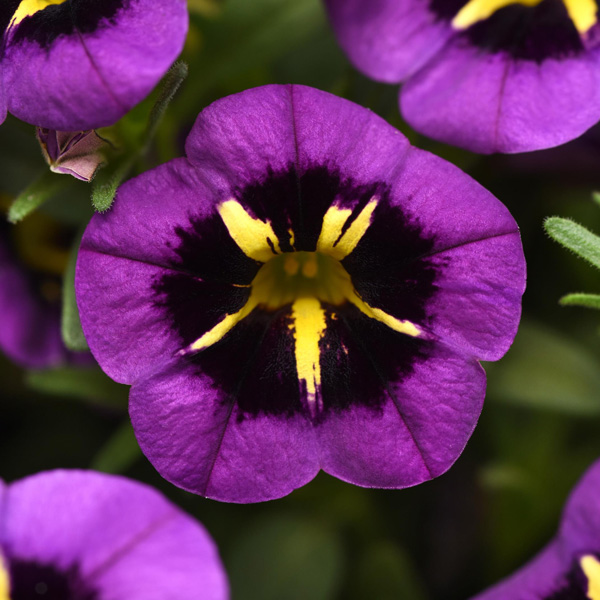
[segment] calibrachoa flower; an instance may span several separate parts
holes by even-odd
[[[0,483],[0,600],[29,600],[40,597],[51,600],[222,600],[228,597],[226,578],[214,544],[202,526],[151,488],[125,478],[92,472],[64,470],[41,473],[7,485]]]
[[[521,152],[554,146],[576,138],[600,119],[600,54],[596,0],[380,0],[373,2],[358,0],[325,0],[333,27],[342,46],[358,69],[377,80],[393,83],[405,82],[399,97],[402,115],[417,130],[433,138],[478,152]]]
[[[12,226],[0,218],[0,350],[19,365],[37,368],[55,366],[62,363],[96,364],[89,353],[70,353],[63,345],[60,328],[60,318],[62,287],[62,277],[68,257],[68,247],[64,245],[67,240],[72,241],[75,231],[63,238],[66,230],[43,216],[35,214],[19,225]]]
[[[3,46],[0,52],[0,122],[4,121],[7,110],[20,119],[45,128],[63,131],[82,131],[113,124],[151,91],[181,51],[186,36],[188,19],[185,0],[21,0],[3,0],[0,10],[0,30],[3,34]]]
[[[496,360],[506,351],[516,332],[524,283],[524,261],[517,226],[504,206],[456,167],[411,146],[400,133],[370,111],[326,93],[300,86],[267,86],[222,99],[202,112],[186,142],[187,158],[176,159],[125,184],[119,189],[114,210],[93,218],[84,236],[77,266],[76,288],[84,332],[95,356],[105,371],[118,382],[131,383],[130,415],[142,449],[164,477],[186,489],[221,500],[244,502],[280,497],[313,478],[319,469],[362,486],[397,488],[413,485],[441,474],[456,460],[475,426],[484,399],[485,375],[476,359]]]
[[[600,596],[600,461],[597,461],[585,474],[573,491],[566,505],[557,536],[530,562],[516,573],[489,590],[477,596],[476,600],[597,600]]]

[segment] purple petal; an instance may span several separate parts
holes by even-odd
[[[318,453],[311,423],[302,415],[277,418],[266,416],[244,419],[233,397],[221,397],[208,377],[202,377],[192,366],[175,365],[134,385],[130,397],[130,415],[141,448],[163,477],[183,488],[215,499],[233,502],[256,502],[282,497],[313,479],[319,470]],[[233,378],[236,365],[231,364]]]
[[[4,240],[0,240],[0,314],[2,320],[0,326],[0,347],[7,356],[17,363],[27,367],[44,367],[59,363],[65,358],[65,350],[62,344],[60,332],[60,317],[57,307],[52,307],[42,301],[34,290],[31,282],[24,271],[10,254]]]
[[[451,29],[433,13],[429,10],[428,3],[411,0],[372,0],[366,4],[363,0],[326,0],[326,5],[333,28],[342,47],[356,67],[361,71],[376,80],[395,83],[405,79],[424,65],[433,56],[442,49],[449,38],[454,35]]]
[[[565,560],[565,556],[558,543],[554,541],[548,545],[545,549],[527,564],[511,576],[473,598],[472,600],[542,600],[549,597],[559,589],[562,584],[569,565]]]
[[[564,514],[559,533],[560,538],[566,550],[570,553],[575,554],[593,552],[597,554],[600,553],[600,461],[596,461],[585,473],[572,492],[566,505]]]
[[[401,90],[400,101],[402,113],[411,126],[430,137],[480,153],[529,151],[559,145],[579,136],[598,121],[600,114],[600,78],[598,67],[600,60],[600,49],[569,58],[547,59],[541,62],[514,59],[505,53],[487,53],[467,44],[463,38],[457,38],[417,73],[408,80]]]
[[[323,470],[346,481],[366,487],[399,488],[412,486],[444,473],[460,455],[476,424],[482,407],[485,390],[485,373],[476,361],[468,361],[441,346],[414,367],[414,372],[402,382],[389,385],[385,404],[377,414],[367,407],[354,406],[347,411],[330,415],[317,428],[321,450]]]
[[[6,491],[2,513],[1,544],[10,559],[33,562],[66,571],[75,565],[86,585],[98,591],[101,596],[116,600],[221,599],[227,597],[227,584],[213,543],[200,525],[167,501],[153,489],[124,478],[91,472],[67,471],[53,471],[36,475],[11,484]]]
[[[9,111],[22,120],[43,127],[64,131],[86,130],[111,125],[148,94],[164,74],[181,51],[187,30],[187,16],[186,3],[182,0],[123,0],[121,8],[110,18],[101,20],[93,31],[75,31],[41,42],[38,38],[48,34],[50,23],[42,20],[39,12],[9,30],[6,49],[2,62]],[[68,4],[59,5],[67,10],[72,4],[74,10],[89,11],[89,7],[80,6],[73,0]],[[38,29],[35,35],[22,33],[28,25],[35,22]]]

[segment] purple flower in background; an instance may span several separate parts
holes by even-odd
[[[61,131],[83,131],[113,124],[150,92],[181,51],[186,35],[188,18],[185,0],[21,0],[3,0],[0,10],[0,29],[3,33],[3,46],[0,56],[0,123],[4,120],[7,110],[24,121],[46,128]]]
[[[7,485],[0,483],[0,599],[25,600],[41,597],[51,600],[223,600],[228,597],[226,578],[214,544],[202,526],[151,488],[125,478],[92,472],[59,470],[41,473]]]
[[[405,82],[400,95],[400,111],[411,126],[430,137],[481,153],[530,151],[559,145],[580,135],[600,119],[600,53],[596,0],[372,0],[325,0],[332,25],[343,48],[357,68],[377,80],[393,83]]]
[[[96,364],[89,352],[77,353],[68,351],[62,341],[60,328],[61,317],[62,277],[68,258],[69,246],[75,236],[76,230],[63,226],[40,214],[34,214],[22,223],[12,226],[0,218],[0,351],[16,363],[24,367],[41,368],[67,363],[76,364]]]
[[[477,596],[475,600],[595,600],[600,597],[600,461],[597,461],[585,474],[572,493],[566,505],[558,533],[554,539],[529,563],[514,574],[487,591]]]
[[[115,380],[131,384],[130,413],[137,438],[145,454],[165,478],[188,490],[221,500],[248,502],[281,497],[312,479],[320,469],[357,485],[390,488],[408,487],[444,473],[458,457],[476,425],[484,397],[485,375],[476,359],[500,359],[511,343],[518,325],[525,268],[518,228],[503,204],[453,165],[411,146],[397,130],[366,109],[326,93],[301,86],[265,86],[219,100],[202,112],[186,142],[187,158],[176,159],[121,186],[113,210],[93,218],[83,238],[77,266],[76,287],[83,328],[92,351],[104,370]]]

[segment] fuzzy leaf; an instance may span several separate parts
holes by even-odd
[[[578,306],[596,309],[600,309],[600,295],[596,294],[580,293],[572,293],[567,295],[566,295],[559,300],[559,303],[564,306]]]
[[[549,217],[544,221],[544,226],[548,235],[561,244],[586,260],[595,267],[600,268],[600,237],[594,234],[586,228],[569,219],[558,217]]]
[[[186,64],[179,61],[174,64],[162,80],[159,87],[159,95],[150,113],[141,145],[137,151],[129,154],[111,166],[100,171],[92,182],[92,205],[97,212],[105,212],[109,209],[113,202],[118,188],[132,170],[138,159],[147,152],[159,125],[169,105],[188,73],[188,68]]]
[[[63,341],[66,347],[73,351],[83,351],[90,350],[82,329],[78,308],[76,303],[74,283],[76,261],[81,239],[80,235],[73,245],[70,252],[66,270],[63,279],[61,331]]]
[[[56,195],[69,184],[68,178],[63,176],[52,173],[50,170],[46,170],[22,192],[17,196],[10,207],[8,214],[8,220],[12,223],[17,223],[23,219],[34,211],[45,202]]]

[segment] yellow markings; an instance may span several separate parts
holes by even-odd
[[[565,6],[570,18],[578,31],[581,33],[587,32],[597,21],[597,12],[598,8],[596,4],[595,0],[563,0]]]
[[[580,560],[581,567],[588,581],[587,597],[591,600],[600,600],[600,563],[597,558],[591,555],[585,555]]]
[[[0,555],[0,600],[10,600],[10,583],[9,574],[4,562]]]
[[[224,337],[228,332],[251,312],[257,306],[252,294],[243,308],[233,314],[227,314],[224,319],[220,321],[217,325],[203,335],[189,346],[179,353],[186,354],[190,352],[196,352],[210,347]]]
[[[273,231],[271,224],[251,217],[240,203],[232,199],[224,202],[218,207],[218,211],[230,235],[243,252],[250,258],[264,263],[273,258],[274,253],[281,253],[277,237]]]
[[[325,214],[321,231],[317,244],[317,251],[325,253],[340,261],[350,254],[355,248],[370,226],[372,215],[378,202],[374,197],[363,209],[342,236],[343,227],[352,213],[352,209],[343,209],[332,205]]]
[[[317,298],[298,298],[292,305],[292,314],[293,324],[289,327],[293,328],[295,343],[295,356],[298,378],[305,383],[308,402],[312,412],[316,409],[317,391],[321,383],[320,356],[319,342],[323,336],[326,328],[325,312]]]
[[[61,4],[67,0],[22,0],[22,1],[14,14],[10,24],[10,26],[16,25],[26,18],[44,9],[48,6]]]
[[[354,289],[348,297],[348,300],[358,308],[364,314],[369,317],[378,320],[393,330],[413,337],[417,337],[422,333],[413,323],[407,320],[400,320],[386,313],[382,309],[372,307],[363,301],[358,295]]]
[[[543,0],[470,0],[462,8],[453,19],[452,25],[455,29],[464,30],[478,22],[486,19],[490,17],[497,11],[507,6],[514,4],[519,4],[532,7],[540,4]],[[565,6],[570,18],[577,29],[582,34],[588,31],[597,21],[597,6],[595,0],[563,0]]]

